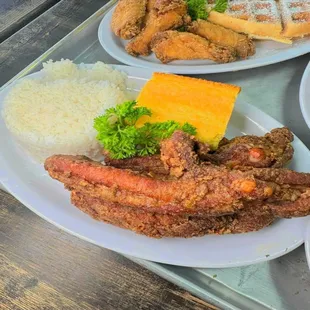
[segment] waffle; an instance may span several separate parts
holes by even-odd
[[[259,39],[269,39],[286,43],[291,43],[291,40],[282,34],[283,29],[282,24],[281,15],[278,2],[273,0],[229,0],[227,10],[223,13],[219,13],[215,11],[211,11],[208,20],[212,22],[233,30],[237,32],[245,33],[252,37]],[[213,4],[209,5],[211,9]]]
[[[284,26],[283,35],[286,37],[299,37],[305,35],[310,34],[310,0],[279,0],[279,6],[281,11],[283,26]]]

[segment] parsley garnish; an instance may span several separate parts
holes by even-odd
[[[188,12],[192,20],[203,19],[207,19],[208,15],[208,13],[206,9],[207,1],[205,0],[187,0]]]
[[[228,1],[226,0],[217,0],[215,4],[215,5],[212,10],[216,11],[220,13],[224,13],[226,10],[228,5]]]
[[[187,2],[188,9],[188,13],[193,21],[199,19],[207,20],[209,13],[206,7],[208,3],[207,0],[186,0]],[[211,11],[216,11],[220,13],[224,13],[226,11],[228,4],[228,0],[216,0],[215,4]]]
[[[192,135],[196,135],[196,128],[187,123],[181,125],[177,122],[171,120],[164,122],[150,123],[146,123],[141,127],[136,127],[135,125],[138,119],[143,116],[152,116],[151,110],[145,107],[136,107],[136,101],[128,101],[113,108],[107,109],[104,115],[95,118],[94,123],[94,128],[98,131],[97,139],[110,154],[111,157],[117,159],[122,159],[137,156],[144,156],[158,153],[160,141],[171,136],[173,132],[179,129]]]

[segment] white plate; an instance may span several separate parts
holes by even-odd
[[[10,134],[6,128],[3,119],[0,119],[0,143],[1,147],[0,162],[0,180],[6,189],[30,209],[43,218],[66,231],[95,244],[121,253],[161,263],[194,267],[229,267],[246,265],[266,261],[280,256],[294,249],[303,243],[303,235],[307,218],[302,218],[278,221],[269,227],[257,232],[245,234],[215,236],[213,235],[188,239],[176,238],[152,239],[111,225],[96,221],[70,204],[69,192],[64,189],[62,184],[50,178],[45,171],[43,166],[26,157],[10,138]],[[245,103],[237,103],[229,126],[227,135],[231,137],[243,134],[252,134],[261,135],[274,128],[282,125],[261,111]],[[304,159],[310,156],[308,150],[297,137],[294,142],[295,154],[291,167],[298,171],[310,172],[310,161]],[[121,66],[116,66],[128,74],[135,85],[134,89],[139,90],[151,75],[150,70]],[[0,92],[0,105],[9,91],[12,85]],[[28,77],[37,78],[43,73],[37,73]]]
[[[301,82],[299,95],[300,103],[301,110],[304,118],[309,128],[310,128],[310,61],[308,65],[309,66],[307,66],[302,78]]]
[[[307,224],[307,226],[305,234],[305,238],[304,243],[305,241],[305,247],[306,257],[309,269],[310,269],[310,219]]]
[[[113,7],[104,17],[99,26],[98,33],[99,42],[108,53],[114,58],[123,63],[133,66],[147,68],[154,70],[183,74],[202,74],[228,72],[241,70],[264,66],[280,62],[286,60],[291,59],[310,52],[310,37],[297,40],[291,45],[289,45],[272,41],[256,41],[256,54],[248,59],[246,60],[239,60],[235,62],[226,64],[217,64],[211,61],[205,60],[175,61],[168,64],[163,64],[152,54],[146,57],[134,57],[130,55],[125,51],[125,47],[128,41],[123,40],[116,36],[114,34],[111,30],[110,25],[113,9]]]

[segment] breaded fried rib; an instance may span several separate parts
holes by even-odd
[[[176,131],[171,138],[166,140],[162,141],[161,146],[161,160],[166,168],[172,176],[179,177],[188,171],[190,171],[198,165],[200,161],[198,155],[194,149],[196,142],[194,136],[187,135],[182,131]]]
[[[291,144],[293,140],[293,135],[287,127],[274,129],[262,137],[250,135],[241,136],[229,140],[225,138],[220,142],[219,147],[216,152],[211,153],[207,144],[203,144],[191,137],[194,142],[193,149],[190,150],[190,154],[193,150],[197,154],[200,161],[207,161],[217,165],[224,165],[230,168],[236,167],[243,170],[247,167],[266,168],[270,167],[277,168],[282,168],[292,159],[294,150]],[[167,175],[169,173],[159,155],[136,157],[125,159],[114,159],[110,158],[108,153],[104,153],[105,157],[105,162],[107,165],[122,169],[128,169],[136,171],[152,173],[162,175]],[[174,135],[172,139],[176,140],[178,135]],[[180,137],[180,144],[184,138]]]
[[[126,159],[114,159],[109,156],[108,153],[104,153],[104,161],[106,165],[111,166],[122,169],[128,169],[141,172],[157,174],[158,175],[168,175],[169,171],[165,167],[163,163],[160,158],[160,155],[146,156],[138,157],[134,157]]]
[[[121,205],[93,197],[80,192],[72,191],[71,196],[71,202],[81,210],[96,219],[124,228],[132,230],[137,233],[156,238],[169,237],[179,237],[186,238],[208,234],[217,234],[242,233],[255,231],[263,228],[271,224],[274,220],[274,216],[267,212],[258,213],[255,205],[248,206],[237,214],[218,217],[212,217],[202,218],[190,216],[183,216],[171,214],[160,214],[136,210],[130,207],[125,207]]]
[[[181,26],[189,20],[187,13],[187,8],[186,4],[184,0],[171,0],[169,6],[165,7],[166,0],[157,0],[155,4],[153,9],[148,13],[148,17],[146,19],[146,24],[142,31],[133,40],[128,43],[126,47],[126,51],[133,56],[137,56],[141,55],[146,56],[150,54],[150,43],[154,35],[158,32],[177,28]]]
[[[153,38],[151,44],[151,49],[162,63],[168,63],[174,60],[181,60],[204,59],[212,60],[219,63],[225,63],[235,61],[236,59],[235,51],[230,48],[224,47],[211,43],[207,40],[197,35],[191,33],[168,30],[170,31],[158,32]]]
[[[119,169],[93,161],[84,156],[55,155],[45,160],[45,168],[51,177],[62,182],[71,193],[72,203],[80,209],[95,218],[152,237],[192,237],[207,234],[240,233],[258,230],[272,223],[276,217],[286,218],[310,215],[310,173],[299,173],[288,169],[272,168],[260,168],[238,165],[233,169],[215,165],[211,162],[202,162],[197,150],[204,151],[207,155],[209,150],[207,146],[201,147],[193,137],[181,131],[176,131],[170,138],[161,142],[161,157],[162,166],[168,173],[156,174],[159,165],[152,162],[150,157],[145,160],[144,165],[150,169],[137,170]],[[285,128],[274,130],[258,140],[250,136],[238,141],[242,144],[247,143],[249,147],[264,145],[267,155],[274,159],[263,161],[264,165],[283,164],[284,150],[292,151],[289,147],[294,136]],[[238,144],[237,140],[223,141],[221,146]],[[138,165],[139,161],[126,162],[127,166]],[[158,162],[160,156],[154,156]],[[223,152],[227,151],[224,147]]]
[[[249,175],[253,175],[254,177],[267,182],[272,182],[276,183],[280,185],[291,184],[297,186],[308,185],[309,179],[309,173],[301,173],[291,170],[283,168],[282,169],[272,168],[254,168],[240,167],[239,170],[246,172],[247,170]]]
[[[81,156],[54,155],[46,160],[45,167],[51,177],[63,182],[68,189],[86,193],[91,196],[141,210],[160,213],[170,213],[203,216],[217,216],[234,213],[244,208],[244,203],[248,201],[262,201],[266,209],[273,210],[289,205],[291,215],[295,204],[295,217],[298,213],[302,216],[310,213],[309,195],[310,185],[310,174],[293,172],[286,169],[269,169],[271,174],[265,175],[255,173],[255,168],[248,171],[233,170],[208,164],[193,165],[189,171],[185,171],[179,179],[146,175],[136,172],[105,166]],[[178,160],[183,160],[181,152]],[[279,177],[274,178],[275,174]]]
[[[214,163],[219,164],[223,164],[230,167],[242,166],[243,167],[247,166],[260,168],[268,167],[281,168],[291,160],[293,156],[294,150],[291,143],[295,137],[287,127],[273,129],[270,133],[268,133],[262,137],[251,135],[247,135],[234,138],[230,140],[224,138],[220,143],[217,151],[213,154],[205,154],[201,156],[205,160],[209,160]]]
[[[90,195],[106,200],[124,205],[128,205],[139,209],[162,213],[199,214],[218,215],[234,213],[237,210],[244,208],[238,197],[246,196],[250,197],[265,196],[263,184],[258,185],[256,190],[249,194],[238,190],[238,181],[243,178],[236,173],[229,180],[226,175],[221,175],[221,182],[218,178],[215,183],[226,183],[222,187],[222,191],[227,192],[228,184],[236,180],[236,190],[232,188],[231,193],[221,199],[211,193],[209,194],[206,183],[199,185],[193,180],[165,180],[155,176],[153,177],[140,174],[129,170],[125,170],[104,166],[83,156],[76,156],[56,155],[49,158],[45,161],[45,167],[51,177],[64,183],[69,190],[73,190],[86,192]],[[210,186],[213,183],[211,179]],[[219,187],[217,190],[221,191]]]
[[[123,39],[127,40],[132,38],[139,34],[142,28],[143,24],[143,20],[146,14],[146,10],[147,0],[119,0],[119,1],[113,13],[111,22],[111,26],[112,30],[116,36],[120,37]]]
[[[253,41],[246,35],[238,33],[232,30],[226,28],[219,25],[214,24],[205,20],[198,19],[191,24],[187,29],[190,32],[209,40],[209,41],[222,46],[232,48],[236,50],[238,56],[242,58],[246,58],[255,54],[255,45]]]

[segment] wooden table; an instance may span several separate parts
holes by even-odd
[[[0,309],[21,309],[25,310],[36,309],[72,309],[76,310],[101,309],[166,309],[193,309],[198,310],[217,309],[118,254],[83,241],[56,228],[36,215],[10,195],[0,189]],[[106,2],[98,0],[86,0],[82,1],[64,0],[55,5],[56,1],[14,1],[15,6],[3,7],[9,2],[0,0],[1,19],[5,11],[7,27],[0,23],[0,38],[10,37],[0,44],[0,85],[3,84],[88,17]],[[40,16],[23,28],[25,21],[28,23],[36,15]],[[53,7],[44,13],[45,8]],[[10,36],[12,30],[17,31]]]

